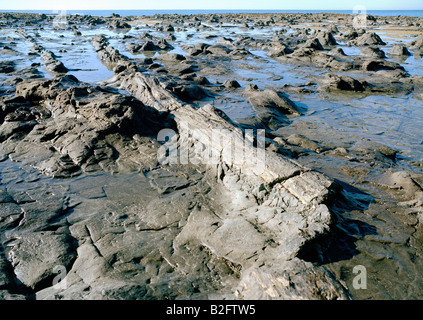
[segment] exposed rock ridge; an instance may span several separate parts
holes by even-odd
[[[313,278],[325,278],[320,298],[347,298],[344,288],[322,267],[317,268],[295,257],[305,242],[329,231],[333,219],[326,203],[336,194],[333,181],[325,176],[300,165],[291,160],[269,152],[264,152],[264,158],[257,157],[258,148],[254,146],[253,141],[246,142],[241,129],[226,119],[222,112],[209,106],[198,109],[191,105],[182,102],[162,87],[159,78],[153,74],[137,72],[127,73],[123,72],[118,75],[115,83],[121,83],[121,89],[126,90],[144,103],[160,110],[167,110],[174,118],[178,129],[180,152],[187,146],[201,145],[205,148],[196,148],[195,158],[210,165],[226,189],[228,203],[224,212],[216,213],[219,217],[203,213],[192,213],[174,245],[176,249],[187,241],[192,241],[192,230],[198,230],[196,240],[206,246],[217,255],[231,261],[242,268],[240,285],[236,295],[241,298],[299,298],[317,298],[311,287],[300,293],[292,292],[290,288],[291,283],[280,278],[286,272],[311,273]],[[103,39],[94,38],[92,42],[103,62],[112,67],[120,63],[115,54],[110,56],[105,53],[114,51]],[[233,159],[232,146],[239,146],[246,156],[241,159]],[[222,139],[230,140],[232,144],[222,145]],[[215,163],[209,164],[210,154],[214,155]],[[254,291],[256,287],[262,287],[259,292]],[[216,231],[216,223],[220,227]]]

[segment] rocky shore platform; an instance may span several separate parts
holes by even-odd
[[[133,299],[325,299],[423,299],[423,64],[423,18],[333,14],[233,14],[165,15],[122,17],[116,14],[108,17],[0,13],[0,299],[72,300]]]

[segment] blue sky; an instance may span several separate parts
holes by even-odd
[[[36,9],[43,10],[83,10],[92,9],[96,10],[131,9],[202,9],[254,9],[293,10],[297,9],[304,10],[351,10],[358,5],[363,5],[369,10],[423,10],[423,0],[404,0],[400,1],[396,0],[345,0],[341,1],[337,0],[316,1],[316,0],[242,0],[210,0],[206,1],[192,0],[151,0],[147,1],[143,0],[69,0],[65,1],[61,0],[0,0],[0,9],[7,10],[32,10]]]

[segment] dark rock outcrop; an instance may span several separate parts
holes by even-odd
[[[373,32],[369,33],[365,33],[361,36],[355,39],[348,42],[347,45],[352,46],[369,46],[382,45],[386,45],[386,43],[382,41],[382,40],[379,35]]]
[[[371,58],[382,59],[386,58],[386,55],[384,51],[376,47],[366,47],[361,50],[361,55],[366,56],[364,57]]]
[[[411,54],[407,48],[407,47],[398,44],[394,44],[392,48],[388,53],[391,56],[411,56]]]
[[[351,77],[342,75],[343,76],[340,76],[332,74],[327,74],[326,77],[325,81],[326,83],[325,88],[328,90],[333,90],[350,91],[361,92],[365,90],[366,86],[368,86],[368,85],[365,81],[363,82],[357,80]]]

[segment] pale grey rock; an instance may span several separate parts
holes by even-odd
[[[316,37],[319,41],[322,46],[333,46],[337,45],[337,43],[331,31],[321,31],[316,34]]]
[[[179,62],[184,61],[187,59],[181,54],[171,53],[168,53],[160,55],[159,56],[155,58],[158,60],[162,60],[168,62],[172,62],[176,63]]]
[[[269,300],[278,299],[282,296],[288,300],[333,300],[345,298],[346,292],[345,286],[333,282],[334,276],[327,270],[323,267],[314,268],[311,264],[298,259],[294,259],[287,262],[283,262],[278,265],[264,266],[258,269],[252,269],[245,270],[241,279],[239,288],[236,293],[238,298],[248,300]],[[312,286],[313,290],[308,289]]]
[[[107,171],[132,170],[137,170],[144,165],[154,166],[156,161],[154,144],[150,146],[145,145],[143,140],[137,142],[131,138],[136,134],[151,135],[157,130],[156,123],[158,116],[154,109],[149,110],[140,102],[124,95],[115,93],[110,90],[81,85],[77,79],[71,76],[67,76],[50,80],[42,79],[20,82],[16,89],[16,94],[33,101],[43,100],[48,101],[48,106],[45,110],[45,119],[37,125],[35,121],[4,122],[1,127],[1,134],[4,140],[12,136],[20,138],[13,141],[14,151],[9,153],[15,160],[20,158],[33,159],[33,166],[45,173],[54,176],[73,176],[97,166]],[[24,109],[28,115],[32,115],[33,109]],[[122,155],[114,159],[113,154]],[[35,147],[34,142],[41,143]],[[128,150],[123,153],[119,150]]]
[[[23,81],[17,85],[16,95],[31,101],[38,112],[18,101],[13,102],[20,108],[20,113],[5,112],[4,148],[12,159],[24,159],[40,172],[69,179],[51,186],[42,179],[32,191],[27,181],[11,185],[0,193],[1,205],[5,205],[4,218],[15,217],[1,245],[7,245],[5,266],[9,263],[17,278],[33,291],[36,299],[221,299],[278,299],[299,298],[349,299],[348,294],[342,284],[323,267],[317,267],[299,258],[302,248],[315,239],[330,232],[335,220],[328,204],[337,198],[338,187],[331,179],[277,153],[266,151],[266,137],[262,149],[256,147],[257,137],[246,137],[245,129],[232,121],[221,111],[210,105],[200,107],[190,104],[183,93],[190,89],[180,79],[164,76],[138,70],[138,66],[109,45],[104,36],[95,36],[92,43],[102,62],[116,73],[109,85],[124,90],[134,97],[124,95],[109,87],[87,85],[70,76],[58,78]],[[283,94],[272,90],[247,90],[244,95],[258,109],[268,109],[280,115],[300,115],[296,104]],[[157,152],[161,145],[153,138],[161,127],[173,129],[176,134],[170,142],[179,142],[181,148],[173,153],[188,163],[175,165],[158,163]],[[248,51],[226,45],[198,46],[197,55],[233,58],[249,57]],[[53,260],[65,266],[67,273],[60,286],[53,286]],[[311,140],[294,136],[286,140],[318,150],[319,146]],[[35,121],[33,128],[5,130],[11,120],[21,123]],[[98,173],[79,178],[71,177],[82,173]],[[169,64],[181,62],[172,55]],[[326,57],[316,55],[315,59],[328,61]],[[5,111],[13,105],[4,101]],[[27,198],[22,195],[22,189],[28,190]],[[275,23],[270,20],[259,24],[268,25]]]
[[[422,185],[423,180],[421,175],[415,174],[405,171],[400,171],[394,172],[390,171],[385,174],[380,178],[379,183],[391,189],[395,190],[399,190],[403,195],[406,200],[417,199],[423,195],[423,189]]]
[[[396,70],[405,71],[404,67],[397,63],[392,61],[380,60],[376,60],[370,59],[372,60],[367,60],[363,62],[362,67],[363,70],[368,71],[393,70]]]
[[[323,148],[320,146],[315,142],[305,137],[298,134],[294,134],[289,136],[286,140],[289,144],[299,146],[313,151],[319,153],[323,151]]]
[[[294,102],[282,93],[269,89],[261,91],[257,90],[249,91],[245,91],[249,102],[254,106],[262,108],[271,108],[276,110],[284,114],[300,115],[299,109]]]
[[[420,34],[417,38],[417,39],[411,42],[411,48],[414,50],[422,50],[423,48],[423,34]]]
[[[226,80],[223,84],[226,88],[231,89],[236,89],[241,87],[241,85],[235,80]]]
[[[293,53],[293,50],[289,48],[289,47],[282,43],[275,43],[277,44],[272,44],[272,45],[269,51],[268,55],[273,58],[278,57],[285,56],[285,55]]]
[[[367,82],[358,80],[348,76],[331,74],[325,74],[325,81],[324,88],[330,91],[335,90],[348,91],[359,92],[363,92],[368,86]]]
[[[315,39],[308,39],[303,46],[304,48],[318,50],[324,50],[324,49],[318,38],[313,38]]]
[[[245,270],[256,270],[263,261],[285,261],[291,264],[303,245],[309,240],[328,231],[332,222],[331,214],[324,203],[334,195],[333,182],[322,175],[301,167],[290,160],[265,151],[265,158],[258,160],[253,157],[233,158],[232,153],[232,145],[239,148],[247,154],[258,154],[251,143],[246,145],[241,131],[219,111],[209,105],[197,110],[191,106],[180,101],[163,89],[157,79],[141,73],[136,73],[121,77],[121,87],[126,89],[142,101],[150,104],[159,110],[168,110],[175,116],[181,146],[200,144],[206,147],[195,150],[187,150],[189,155],[215,169],[217,179],[221,181],[220,196],[227,209],[224,213],[201,209],[192,211],[176,238],[173,245],[176,252],[182,251],[185,245],[192,244],[201,245],[219,259],[226,261],[230,268],[243,277]],[[299,114],[295,104],[283,95],[271,90],[260,91],[252,90],[247,92],[251,102],[257,106],[278,109],[285,113]],[[346,298],[345,292],[329,286],[330,296]],[[275,294],[273,298],[283,298],[289,295],[281,291]],[[168,259],[171,268],[178,268],[177,264]],[[231,144],[222,144],[223,139],[231,139]],[[263,278],[272,273],[273,269],[265,272]],[[209,162],[212,154],[216,162]],[[290,220],[291,224],[282,223]],[[215,48],[225,51],[222,47]],[[302,234],[297,233],[301,228]],[[262,219],[267,214],[268,218]]]
[[[57,60],[56,56],[50,51],[46,50],[43,50],[43,54],[41,58],[45,65],[46,69],[52,73],[66,74],[69,71],[64,65],[61,61]]]
[[[352,40],[347,43],[348,46],[365,46],[382,45],[386,45],[386,43],[382,41],[382,40],[379,35],[373,32],[369,32],[371,33],[365,33],[359,37],[355,38],[357,39]]]
[[[19,300],[27,300],[26,296],[20,294],[16,294],[9,292],[11,291],[5,290],[0,290],[0,300],[14,300],[12,301]]]
[[[388,53],[391,56],[411,56],[411,54],[407,48],[403,45],[398,44],[394,44],[392,48]]]
[[[217,256],[226,261],[242,274],[245,267],[257,268],[259,261],[270,261],[274,259],[283,259],[287,261],[295,257],[302,245],[309,239],[328,231],[332,222],[330,213],[326,206],[321,204],[332,196],[332,182],[323,176],[316,173],[300,173],[303,169],[283,158],[267,153],[263,171],[250,157],[239,162],[232,158],[227,146],[218,143],[214,146],[213,141],[219,141],[219,135],[232,137],[234,144],[244,144],[239,131],[230,123],[222,119],[213,107],[207,106],[195,111],[188,105],[183,105],[172,97],[160,92],[161,87],[154,85],[148,90],[144,88],[152,83],[146,75],[136,74],[122,82],[123,86],[129,88],[141,101],[152,101],[152,95],[166,97],[156,104],[157,108],[172,110],[178,125],[179,134],[182,138],[185,132],[190,132],[189,143],[182,143],[189,146],[192,142],[205,144],[208,154],[212,153],[217,154],[222,164],[218,166],[217,176],[223,177],[222,183],[231,193],[231,211],[227,213],[227,218],[216,216],[211,213],[204,215],[203,211],[196,214],[192,213],[177,238],[180,244],[190,242],[201,243]],[[277,227],[284,224],[270,218],[264,226],[266,232],[258,232],[261,227],[253,225],[262,212],[269,208],[283,207],[288,213],[281,216],[287,219],[297,220],[297,225],[284,233]],[[270,186],[268,191],[262,192],[260,186]],[[204,159],[205,154],[196,152],[195,156]],[[303,231],[302,237],[295,233],[300,227]],[[252,199],[259,197],[261,206]],[[297,214],[305,211],[310,213],[305,216]],[[243,234],[249,234],[248,240],[244,238]],[[340,297],[346,298],[343,292]],[[262,102],[264,98],[256,98]],[[266,234],[273,237],[267,239]],[[265,95],[264,101],[269,98]],[[270,244],[274,243],[274,249]],[[286,105],[286,100],[282,99]],[[246,210],[243,215],[242,210]],[[276,215],[280,219],[281,215]]]
[[[391,148],[390,148],[383,144],[367,140],[360,140],[353,144],[353,146],[349,149],[355,151],[369,152],[373,152],[371,153],[377,152],[381,154],[385,157],[389,159],[394,161],[396,160],[397,152]]]
[[[77,254],[73,251],[72,241],[68,236],[47,231],[33,233],[27,234],[19,238],[8,244],[6,251],[7,256],[13,267],[16,278],[29,288],[36,289],[40,289],[40,286],[45,286],[49,281],[53,281],[56,270],[56,266],[62,266],[69,269]]]
[[[361,50],[361,55],[366,56],[364,57],[380,59],[386,58],[386,55],[384,51],[376,47],[366,47]]]
[[[131,27],[131,25],[125,22],[123,22],[119,20],[113,20],[109,25],[108,27],[111,29],[130,29]]]

